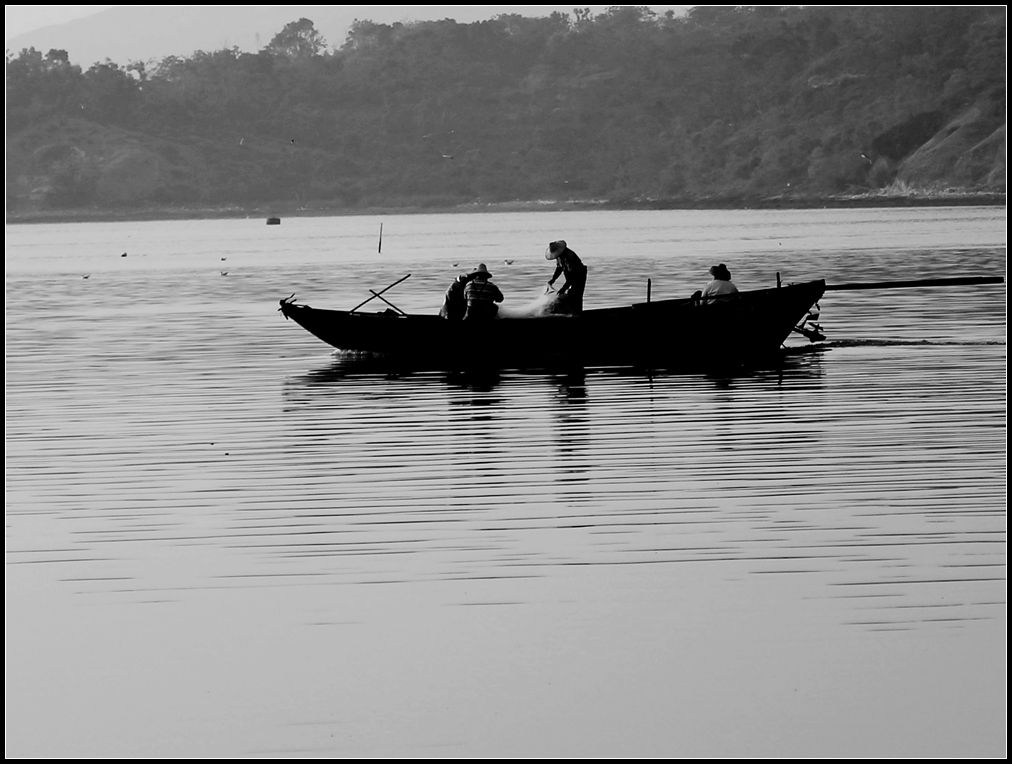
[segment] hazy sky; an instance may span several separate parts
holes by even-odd
[[[58,24],[102,11],[116,6],[34,5],[5,5],[5,40],[9,40],[27,32],[50,25]]]
[[[23,36],[43,29],[55,27],[112,9],[189,9],[214,8],[219,10],[230,6],[166,5],[91,6],[59,5],[5,5],[5,43],[18,45],[24,42]],[[79,59],[92,57],[96,60],[106,57],[144,57],[136,50],[126,52],[121,48],[137,42],[120,40],[120,51],[116,53],[116,42],[107,40],[99,49],[84,51],[87,46],[80,38],[60,37],[62,31],[43,34],[44,42],[33,43],[42,48],[54,46],[67,49],[78,63],[89,66],[93,61]],[[442,12],[454,7],[469,9],[468,18],[473,17],[477,9],[487,10],[490,16],[502,11],[517,12],[520,7],[527,14],[533,9],[545,9],[545,16],[553,10],[570,11],[570,6],[501,6],[495,5],[431,6],[415,4],[394,7],[409,11],[413,8],[438,10]],[[660,15],[669,9],[684,9],[692,6],[648,6]],[[253,5],[240,7],[251,9],[279,9],[287,6]],[[609,6],[586,6],[596,12],[604,12]],[[150,41],[142,50],[154,49],[157,45],[155,41]],[[347,6],[345,8],[368,9],[381,6]],[[197,47],[212,44],[205,40],[192,43]],[[234,30],[233,38],[243,30]],[[302,10],[317,6],[301,6]],[[157,36],[159,31],[147,30]],[[384,6],[384,10],[389,10],[390,6]],[[343,29],[339,36],[345,35]]]
[[[9,40],[27,32],[44,27],[62,23],[93,14],[116,6],[36,5],[5,5],[5,40]]]

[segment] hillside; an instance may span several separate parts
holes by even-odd
[[[599,15],[581,11],[540,19],[507,14],[485,22],[355,23],[342,47],[330,49],[310,18],[292,19],[256,54],[226,49],[121,66],[110,62],[81,70],[64,51],[28,49],[7,58],[7,219],[228,214],[259,211],[353,212],[370,209],[484,209],[522,204],[639,206],[786,205],[945,200],[1005,200],[1005,7],[697,7],[683,17],[622,5]]]

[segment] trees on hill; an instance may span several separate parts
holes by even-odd
[[[695,7],[686,17],[658,16],[645,7],[619,6],[593,18],[586,10],[536,19],[507,15],[471,24],[441,21],[389,25],[357,21],[340,47],[329,49],[308,18],[290,22],[258,53],[222,50],[121,66],[108,62],[81,71],[63,52],[26,50],[7,58],[8,206],[112,204],[101,192],[128,146],[155,169],[128,177],[130,203],[244,204],[269,200],[345,205],[438,204],[544,198],[667,199],[677,201],[870,191],[891,181],[898,163],[968,105],[987,100],[991,131],[1004,125],[1004,7]]]

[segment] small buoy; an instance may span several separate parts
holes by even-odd
[[[278,225],[281,223],[281,219],[278,217],[269,217],[266,221],[266,225]]]
[[[123,252],[121,255],[121,257],[127,257],[127,252]]]

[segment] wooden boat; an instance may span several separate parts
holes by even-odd
[[[814,308],[827,290],[868,289],[1001,283],[1002,277],[978,277],[827,285],[823,279],[787,285],[772,288],[748,291],[706,302],[691,298],[649,301],[631,305],[587,310],[578,315],[549,315],[498,318],[486,321],[450,321],[435,315],[406,314],[381,295],[407,277],[400,279],[351,310],[320,309],[297,303],[293,295],[280,301],[280,311],[322,341],[340,350],[383,357],[403,363],[434,368],[490,367],[503,368],[546,368],[564,366],[621,366],[688,370],[737,367],[761,364],[778,359],[787,337],[796,331],[814,341],[824,340]],[[375,297],[390,306],[379,312],[360,312],[360,308]]]
[[[402,361],[440,366],[489,365],[504,368],[527,368],[577,364],[598,366],[703,367],[754,362],[774,356],[789,335],[823,294],[825,282],[813,282],[747,292],[707,303],[691,299],[650,301],[619,307],[586,310],[579,315],[548,315],[525,317],[505,317],[487,321],[450,321],[435,315],[409,315],[392,306],[379,313],[320,309],[296,303],[292,297],[281,301],[281,312],[324,342],[342,350],[381,355]]]

